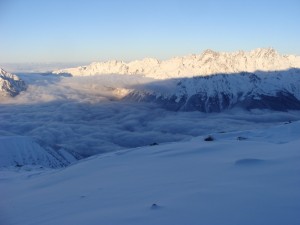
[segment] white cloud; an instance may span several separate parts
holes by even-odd
[[[60,78],[34,75],[36,76],[22,76],[30,84],[28,90],[15,98],[1,103],[0,112],[0,135],[21,135],[34,137],[39,143],[56,148],[61,147],[83,154],[88,155],[130,147],[134,147],[158,143],[169,142],[187,139],[195,136],[208,134],[214,132],[248,129],[253,127],[266,126],[271,123],[280,123],[284,121],[300,119],[300,115],[295,112],[271,112],[258,111],[248,112],[230,111],[219,114],[208,114],[197,112],[177,112],[167,111],[153,104],[135,103],[112,101],[109,87],[119,86],[124,87],[126,83],[131,85],[135,82],[147,82],[143,80],[123,80],[113,79],[107,80],[102,77],[68,78]]]

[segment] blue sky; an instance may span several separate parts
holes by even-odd
[[[199,53],[208,48],[219,51],[249,50],[259,47],[273,47],[282,53],[291,53],[300,55],[300,45],[299,41],[300,33],[300,4],[299,0],[272,1],[268,0],[208,0],[204,1],[200,0],[137,0],[47,0],[0,0],[0,63],[37,62],[84,62],[113,59],[128,60],[152,57],[163,59],[178,55]]]

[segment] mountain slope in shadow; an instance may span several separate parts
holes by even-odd
[[[199,76],[191,78],[184,78],[156,81],[146,85],[130,87],[132,91],[122,99],[127,100],[141,102],[152,102],[157,103],[170,110],[181,111],[221,112],[221,111],[238,107],[249,110],[254,109],[267,109],[280,111],[295,110],[300,110],[300,69],[292,69],[281,71],[270,71],[266,72],[260,71],[256,71],[252,73],[245,72],[228,74],[218,74],[207,76]]]

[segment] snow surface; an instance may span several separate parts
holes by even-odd
[[[142,60],[138,60],[127,63],[121,61],[113,60],[105,62],[94,62],[86,66],[64,69],[55,71],[52,73],[59,74],[67,73],[76,76],[83,76],[111,74],[142,75],[146,77],[157,79],[166,79],[188,77],[209,75],[222,73],[224,74],[244,72],[269,71],[286,70],[292,68],[300,68],[300,57],[293,55],[280,55],[275,49],[269,48],[259,48],[249,52],[241,51],[229,53],[227,52],[216,52],[208,49],[201,54],[195,55],[197,54],[180,57],[176,57],[163,61],[151,58],[147,58]]]
[[[71,224],[75,225],[84,224],[94,225],[99,224],[115,225],[154,224],[200,224],[213,225],[217,224],[228,225],[240,224],[247,225],[260,225],[265,224],[280,225],[284,224],[295,225],[300,224],[300,150],[300,122],[294,122],[263,129],[227,133],[213,133],[214,141],[208,142],[202,140],[207,136],[197,137],[189,141],[130,149],[96,156],[83,160],[64,169],[56,170],[20,171],[2,170],[0,174],[1,212],[0,216],[1,224],[10,225],[24,225],[35,224],[44,225]]]

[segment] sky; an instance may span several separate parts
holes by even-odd
[[[281,53],[300,55],[300,46],[299,41],[300,31],[299,27],[300,21],[300,0],[271,1],[267,0],[175,0],[76,0],[0,0],[0,63],[23,63],[32,62],[36,63],[63,62],[88,62],[114,59],[127,61],[149,57],[163,59],[195,53],[200,53],[206,49],[222,51],[249,50],[260,47],[273,47]]]

